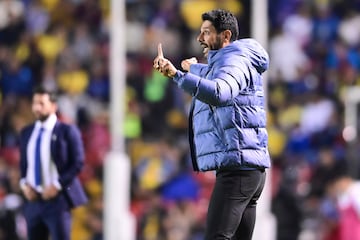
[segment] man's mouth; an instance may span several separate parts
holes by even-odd
[[[207,54],[207,53],[209,49],[207,45],[205,44],[201,44],[201,47],[203,47],[203,53],[206,54]]]

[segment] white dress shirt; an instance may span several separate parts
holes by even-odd
[[[53,130],[57,120],[57,116],[55,114],[51,114],[46,121],[42,122],[40,121],[36,121],[35,126],[29,140],[27,147],[27,170],[25,179],[22,179],[20,183],[22,185],[26,183],[33,187],[37,192],[42,192],[43,188],[50,185],[55,185],[59,189],[61,189],[61,186],[59,182],[59,176],[58,171],[55,165],[51,156],[51,142],[56,140],[56,135],[53,134]],[[35,151],[36,139],[38,135],[41,128],[43,128],[42,139],[40,149],[41,158],[42,180],[42,186],[36,186],[35,181]]]

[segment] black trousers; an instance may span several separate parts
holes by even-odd
[[[208,209],[207,222],[205,236],[205,240],[251,240],[255,224],[256,216],[256,205],[264,187],[266,175],[265,170],[247,170],[229,171],[223,170],[217,172],[215,185],[213,190]]]

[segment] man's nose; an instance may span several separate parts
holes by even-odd
[[[36,111],[40,111],[41,110],[41,106],[37,104],[34,104],[32,107],[33,110]]]
[[[201,32],[197,37],[197,41],[200,42],[204,41],[203,40],[203,35]]]

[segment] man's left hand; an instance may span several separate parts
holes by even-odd
[[[190,67],[193,63],[194,64],[198,63],[197,59],[195,57],[191,57],[193,58],[186,59],[181,62],[181,67],[182,65],[183,70],[188,72],[190,71]]]
[[[59,191],[54,185],[50,185],[46,187],[45,187],[42,193],[42,197],[44,200],[48,200],[53,198],[57,196],[59,192]]]

